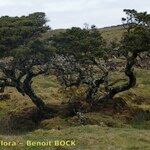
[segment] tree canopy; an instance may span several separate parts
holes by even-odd
[[[42,33],[46,32],[49,28],[46,24],[47,21],[45,17],[45,13],[37,12],[39,13],[35,13],[28,15],[30,16],[14,17],[4,16],[0,18],[0,47],[1,51],[0,54],[1,56],[6,55],[10,55],[10,51],[11,51],[21,45],[23,45],[31,40],[31,39],[39,37],[41,33]]]

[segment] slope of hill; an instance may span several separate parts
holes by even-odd
[[[123,27],[124,26],[119,25],[117,26],[116,26],[101,28],[99,29],[102,34],[103,38],[109,41],[118,41],[122,38],[121,37],[125,30]]]
[[[55,77],[47,76],[40,76],[34,80],[33,84],[39,96],[49,105],[54,109],[60,111],[56,116],[52,114],[51,118],[41,119],[38,111],[32,103],[28,97],[24,97],[18,93],[15,89],[11,88],[6,88],[5,94],[10,94],[10,98],[8,97],[0,101],[0,144],[4,141],[15,141],[18,143],[23,143],[13,147],[6,147],[0,146],[0,149],[25,150],[43,149],[68,150],[128,150],[149,150],[150,148],[150,79],[150,70],[136,68],[135,72],[137,76],[137,85],[129,91],[117,95],[116,100],[120,98],[126,101],[128,105],[127,109],[122,111],[114,112],[111,110],[102,110],[98,112],[84,114],[85,121],[83,125],[77,116],[71,117],[63,117],[63,108],[61,107],[61,103],[65,103],[66,99],[65,93],[60,90],[61,87],[57,81]],[[35,147],[37,146],[27,147],[26,144],[27,140],[37,141],[37,142],[41,141],[68,140],[76,140],[76,146],[68,147],[70,146],[61,147],[57,147],[53,145],[52,147]],[[120,26],[115,27],[109,27],[100,29],[104,38],[110,41],[115,39],[119,40],[124,31],[124,29]],[[60,32],[66,32],[62,29],[49,32],[43,37],[46,38],[51,34],[56,34]]]
[[[106,39],[108,41],[112,41],[116,40],[114,41],[118,40],[119,41],[121,37],[125,30],[124,29],[122,25],[118,25],[116,26],[112,26],[103,28],[99,28],[99,30],[101,33],[104,39]],[[64,32],[67,30],[65,29],[54,29],[56,30],[52,30],[48,32],[43,35],[43,38],[46,39],[50,36],[56,34],[61,33],[59,32]]]

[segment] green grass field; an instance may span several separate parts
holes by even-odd
[[[106,149],[115,150],[149,150],[150,146],[150,132],[146,130],[141,130],[130,128],[115,128],[101,127],[97,125],[85,125],[87,126],[73,127],[68,128],[61,130],[54,130],[56,129],[50,130],[46,130],[40,129],[30,133],[24,135],[14,136],[0,136],[0,139],[12,141],[16,141],[24,143],[24,145],[23,146],[13,147],[7,148],[10,149],[16,150],[21,149],[29,150],[46,149],[52,149],[69,150],[67,149],[76,150],[108,150]],[[25,146],[27,140],[34,141],[45,141],[68,140],[68,139],[72,140],[76,140],[75,141],[76,146],[74,146],[58,147],[53,145],[49,147],[29,147]],[[5,148],[1,148],[2,150]]]

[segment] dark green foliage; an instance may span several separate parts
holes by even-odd
[[[147,14],[147,12],[139,13],[137,11],[133,10],[124,10],[128,16],[125,20],[125,18],[123,18],[124,25],[127,30],[124,35],[122,41],[122,46],[124,50],[132,52],[138,53],[146,51],[146,52],[150,52],[150,14]]]
[[[68,29],[67,29],[65,33],[61,33],[57,35],[52,37],[50,40],[52,40],[52,44],[57,48],[58,52],[58,54],[62,55],[71,55],[75,57],[78,60],[90,59],[92,57],[96,57],[100,56],[104,52],[104,48],[105,42],[102,37],[99,31],[95,28],[94,28],[90,30],[73,27],[74,28]]]
[[[39,37],[41,33],[42,33],[46,32],[49,28],[49,27],[45,25],[46,21],[45,17],[45,13],[43,13],[37,12],[39,13],[35,13],[28,15],[30,16],[14,17],[4,16],[0,18],[0,50],[1,48],[0,54],[1,56],[6,55],[10,55],[10,53],[13,49],[19,47],[17,46],[23,45],[30,41],[31,39]]]

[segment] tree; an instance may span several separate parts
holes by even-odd
[[[114,97],[117,93],[122,92],[128,90],[136,85],[136,77],[133,71],[135,69],[133,68],[136,62],[137,56],[144,52],[150,53],[150,15],[146,12],[138,13],[137,11],[133,10],[125,9],[124,12],[125,12],[127,16],[126,18],[122,18],[126,31],[122,39],[121,44],[121,48],[120,48],[123,52],[126,59],[125,75],[128,77],[128,82],[125,84],[119,86],[113,87],[110,88],[110,90],[109,94],[110,98]]]
[[[65,33],[61,33],[51,38],[52,45],[56,47],[58,55],[54,65],[56,73],[59,78],[64,85],[68,87],[75,86],[77,87],[84,84],[87,86],[86,95],[86,101],[92,105],[96,105],[110,102],[114,103],[113,99],[115,95],[119,93],[130,89],[135,86],[136,82],[136,78],[133,69],[137,58],[141,53],[145,52],[149,53],[150,47],[150,15],[145,12],[143,13],[139,13],[134,10],[124,10],[127,16],[127,17],[122,19],[126,30],[118,47],[118,43],[112,50],[111,48],[106,46],[104,41],[99,32],[97,28],[88,29],[84,29],[76,28],[68,29]],[[110,80],[111,72],[109,64],[109,53],[115,49],[120,56],[124,57],[126,64],[124,71],[126,78],[124,79],[117,79],[114,81]],[[122,83],[125,79],[127,81]]]
[[[55,62],[53,65],[55,69],[56,74],[61,82],[61,83],[67,87],[71,87],[74,86],[78,87],[84,83],[87,87],[87,101],[91,101],[92,99],[92,94],[96,93],[100,84],[102,83],[107,84],[105,79],[106,75],[107,74],[104,66],[103,66],[107,60],[107,56],[106,54],[107,50],[105,44],[105,42],[98,30],[98,29],[94,27],[89,30],[90,29],[82,29],[73,27],[72,29],[68,29],[65,33],[61,33],[58,35],[56,35],[49,39],[54,47],[56,47],[57,51],[57,57],[55,57]]]
[[[30,16],[14,17],[10,17],[6,16],[0,18],[0,47],[1,51],[0,52],[1,56],[0,65],[0,83],[1,91],[4,91],[5,87],[12,87],[16,88],[18,92],[19,92],[23,95],[28,95],[35,105],[41,110],[45,110],[45,105],[41,98],[38,97],[35,93],[31,85],[33,81],[31,80],[36,76],[44,74],[47,70],[53,53],[51,48],[49,48],[47,43],[44,41],[40,40],[40,35],[45,32],[50,29],[49,28],[46,24],[47,21],[44,13],[38,12],[39,13],[35,13],[28,15]]]

